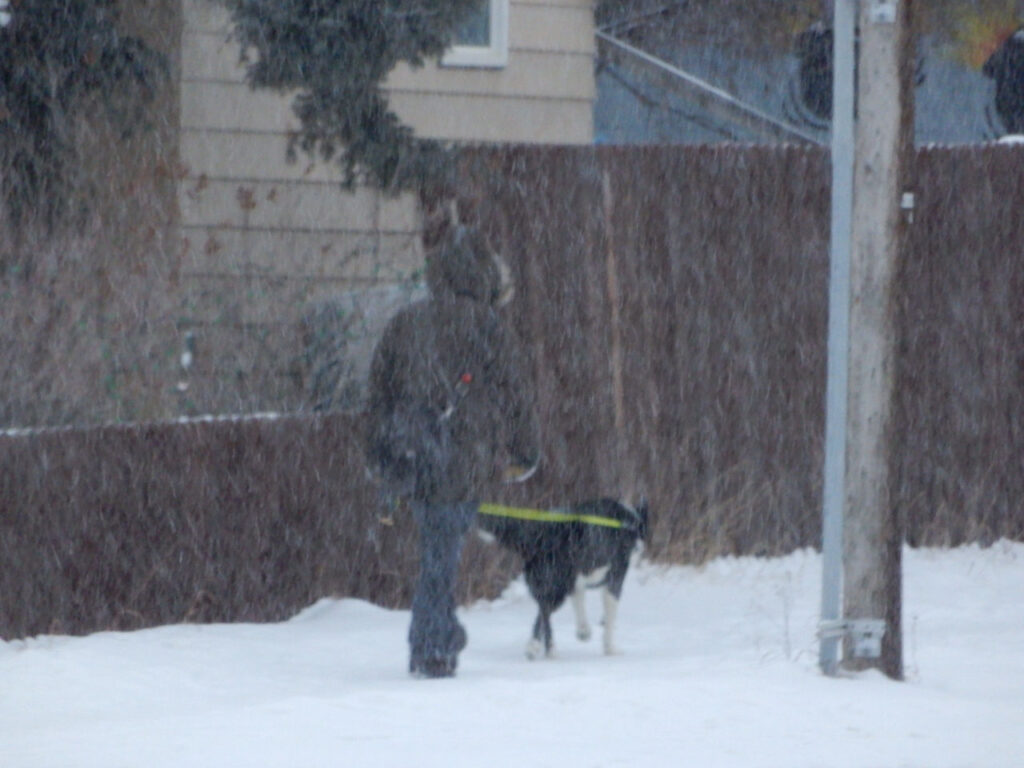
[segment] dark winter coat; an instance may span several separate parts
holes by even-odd
[[[430,299],[411,305],[392,319],[376,349],[370,372],[368,410],[368,454],[391,490],[430,503],[478,501],[485,485],[511,465],[534,466],[539,458],[538,430],[534,410],[535,397],[521,347],[513,331],[494,310],[504,287],[500,263],[478,230],[456,225],[427,259],[427,271]]]

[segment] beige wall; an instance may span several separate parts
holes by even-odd
[[[294,165],[285,161],[287,135],[299,127],[287,96],[248,88],[226,12],[210,0],[184,0],[181,68],[180,149],[184,176],[180,184],[182,289],[181,325],[197,335],[196,363],[186,377],[191,409],[199,411],[291,408],[301,404],[309,372],[296,320],[328,302],[367,305],[352,297],[378,290],[390,307],[395,297],[394,286],[414,281],[423,266],[416,207],[411,195],[392,200],[369,189],[341,192],[336,167],[301,156]],[[422,136],[467,141],[591,143],[594,39],[591,0],[512,0],[509,15],[509,58],[504,69],[479,69],[428,65],[419,70],[399,66],[387,81],[396,113]],[[367,316],[358,321],[363,332],[373,334],[381,319]]]
[[[594,59],[595,44],[592,0],[511,0],[509,14],[509,53],[507,66],[501,69],[467,68],[430,63],[417,70],[401,64],[386,81],[396,113],[422,135],[444,139],[491,142],[587,144],[593,141]]]

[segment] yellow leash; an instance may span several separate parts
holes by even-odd
[[[622,521],[612,518],[595,515],[577,514],[560,510],[545,510],[504,506],[496,504],[484,503],[479,505],[478,510],[481,514],[532,521],[557,523],[576,522],[612,528],[622,528],[626,527]]]

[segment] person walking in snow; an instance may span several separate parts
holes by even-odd
[[[474,523],[482,492],[496,474],[507,474],[512,466],[532,472],[540,458],[533,385],[526,375],[523,352],[513,331],[495,311],[513,292],[503,263],[477,228],[446,218],[435,247],[428,248],[426,274],[430,298],[409,306],[391,320],[375,350],[370,373],[368,397],[368,454],[390,492],[408,499],[420,536],[420,561],[409,634],[411,674],[423,677],[453,677],[459,656],[467,641],[466,631],[455,616],[455,583],[464,535]]]

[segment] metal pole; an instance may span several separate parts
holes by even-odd
[[[850,268],[854,175],[854,146],[855,32],[858,0],[835,0],[833,19],[833,111],[831,125],[831,214],[830,263],[823,512],[823,574],[821,611],[822,629],[839,624],[842,604],[842,540],[846,449],[850,291]],[[820,650],[820,666],[825,675],[834,675],[838,669],[842,634],[822,630]]]

